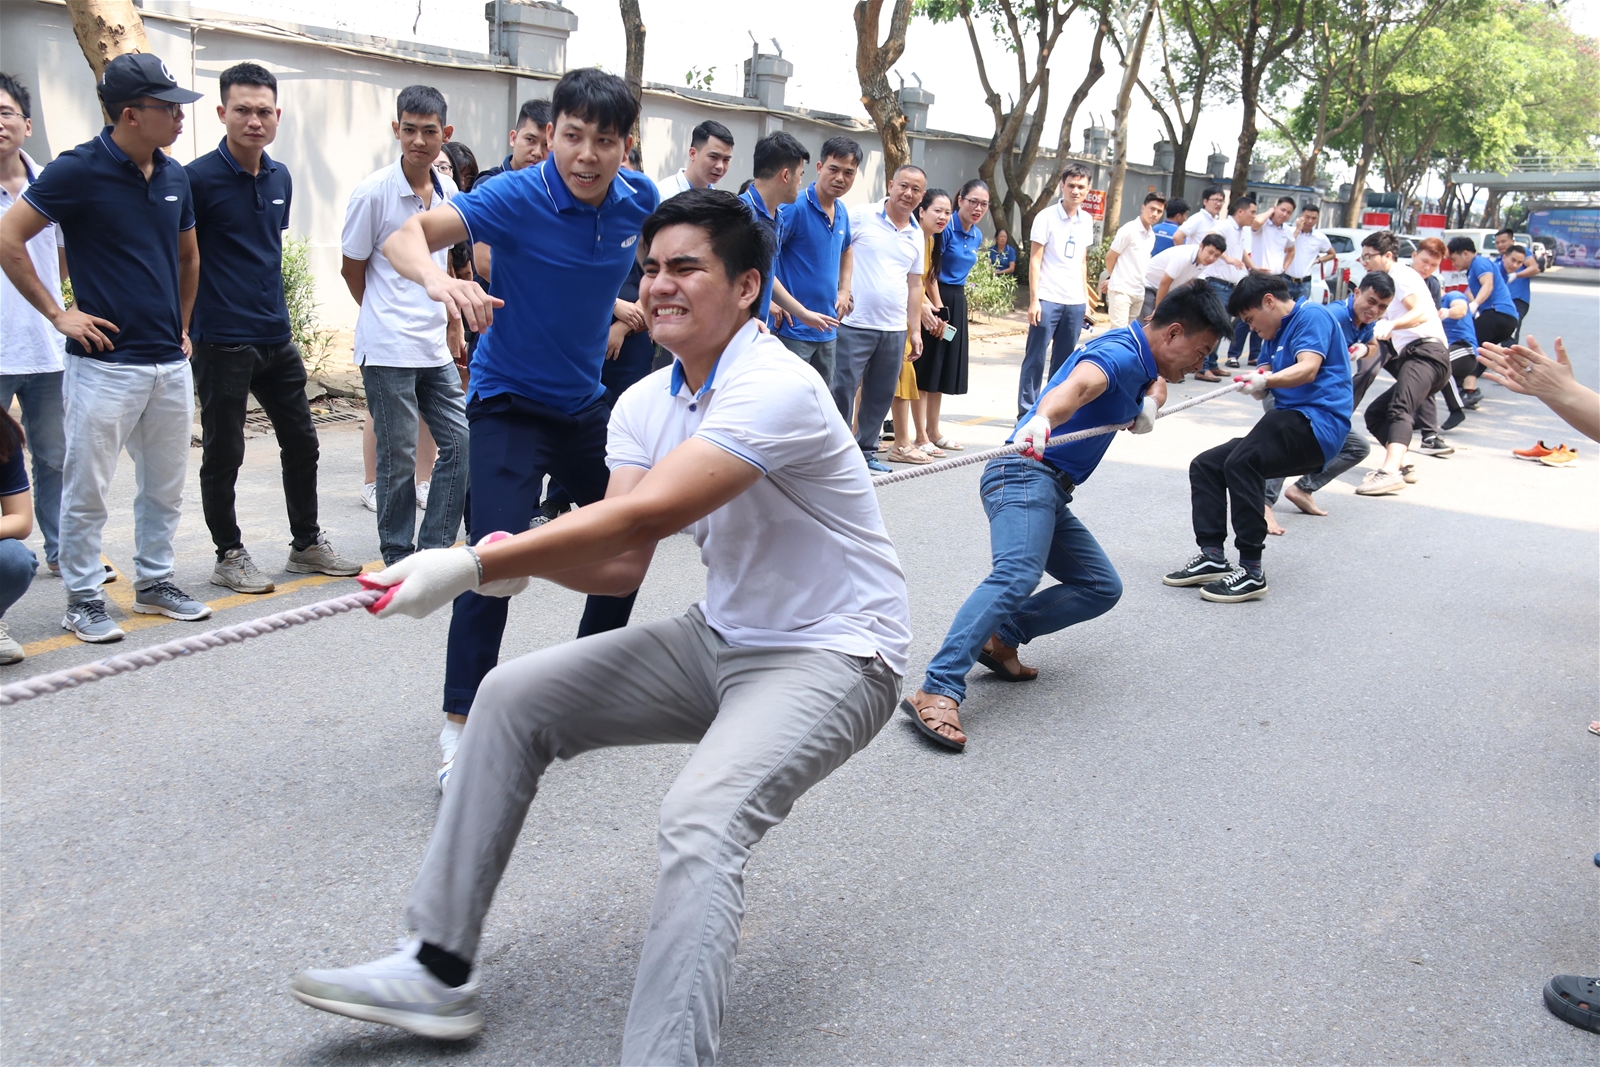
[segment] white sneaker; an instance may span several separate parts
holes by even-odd
[[[24,650],[20,644],[10,637],[5,623],[0,620],[0,665],[6,665],[16,663],[24,659]]]
[[[420,481],[416,483],[416,497],[418,509],[427,510],[429,493],[431,483],[428,481]]]
[[[368,510],[373,512],[377,512],[376,493],[376,482],[364,484],[361,491],[361,497],[363,506]]]
[[[476,971],[461,987],[450,987],[441,982],[415,958],[421,942],[415,939],[398,943],[399,951],[388,957],[349,968],[306,970],[291,982],[291,995],[311,1007],[356,1019],[394,1026],[424,1036],[447,1040],[462,1040],[479,1033],[484,1023],[477,1004],[479,988]]]
[[[437,779],[439,790],[441,795],[445,792],[450,775],[453,767],[454,758],[452,755],[439,769],[437,773]]]

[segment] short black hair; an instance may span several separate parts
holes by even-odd
[[[1447,247],[1448,252],[1453,255],[1460,252],[1477,253],[1477,247],[1472,238],[1465,236],[1457,236],[1449,240]]]
[[[531,123],[542,130],[551,123],[551,106],[550,101],[539,98],[525,100],[521,105],[518,114],[517,121],[514,128],[519,129],[526,124]]]
[[[755,146],[753,156],[753,177],[763,180],[776,176],[785,167],[798,169],[802,164],[810,160],[809,151],[789,132],[777,131],[760,139]]]
[[[1394,256],[1398,254],[1399,242],[1395,235],[1390,230],[1380,230],[1366,236],[1361,243],[1361,247],[1370,248],[1379,253]]]
[[[1277,204],[1288,203],[1292,206],[1298,206],[1298,203],[1294,197],[1289,195],[1281,195],[1276,202]]]
[[[1081,178],[1087,180],[1092,181],[1091,173],[1088,168],[1079,163],[1071,163],[1064,170],[1059,184],[1065,184],[1068,179],[1073,178]]]
[[[0,71],[0,92],[5,92],[13,98],[25,119],[31,119],[31,96],[27,88],[14,76]]]
[[[847,159],[859,167],[864,158],[864,151],[858,142],[851,138],[842,135],[830,138],[822,145],[819,157],[819,162],[828,158]]]
[[[1143,206],[1153,203],[1159,203],[1164,205],[1167,201],[1166,196],[1160,192],[1152,191],[1147,193],[1142,202]]]
[[[1321,209],[1319,205],[1313,202],[1307,202],[1300,206],[1300,214],[1309,213],[1314,213],[1320,215]]]
[[[1248,206],[1257,206],[1255,199],[1249,196],[1241,196],[1233,200],[1228,207],[1228,215],[1233,216],[1243,209]]]
[[[1200,242],[1201,246],[1209,246],[1217,249],[1219,252],[1226,253],[1227,249],[1227,244],[1226,240],[1222,235],[1215,233],[1205,235]]]
[[[1525,256],[1529,254],[1527,248],[1520,244],[1513,244],[1509,251],[1521,254]]]
[[[1236,284],[1228,300],[1227,313],[1238,318],[1243,311],[1261,308],[1266,296],[1270,295],[1280,302],[1287,302],[1289,298],[1288,283],[1281,274],[1251,271]]]
[[[1386,271],[1368,271],[1362,278],[1357,289],[1370,290],[1387,299],[1392,299],[1397,291],[1392,278]]]
[[[1201,197],[1202,201],[1208,200],[1215,196],[1225,196],[1227,191],[1219,186],[1213,185],[1205,188],[1202,193]]]
[[[398,122],[407,113],[417,116],[436,116],[441,126],[447,125],[447,105],[444,97],[437,89],[431,86],[417,84],[405,87],[398,95],[396,107]]]
[[[625,136],[631,132],[639,113],[639,107],[623,79],[591,66],[570,71],[561,78],[553,92],[550,104],[553,122],[565,115],[583,122],[593,122],[602,131]]]
[[[1175,197],[1168,201],[1166,207],[1166,218],[1171,219],[1189,213],[1190,207],[1186,200],[1180,197]]]
[[[1209,333],[1218,339],[1231,336],[1232,326],[1220,299],[1207,281],[1200,279],[1172,289],[1156,308],[1151,319],[1151,328],[1160,328],[1175,322],[1180,323],[1186,335]]]
[[[730,283],[749,270],[759,270],[763,290],[770,273],[775,250],[773,239],[765,228],[757,222],[749,206],[731,193],[712,189],[691,189],[664,202],[643,222],[642,235],[647,257],[654,238],[663,228],[676,225],[689,225],[701,228],[707,235],[714,253],[722,263]],[[756,300],[749,309],[750,318],[757,315]]]
[[[707,143],[709,139],[715,138],[731,146],[735,144],[733,136],[726,126],[714,120],[705,120],[697,125],[692,132],[691,139],[691,148],[698,148]]]
[[[1497,237],[1503,234],[1515,239],[1515,231],[1508,227],[1496,231],[1494,236]]]
[[[277,80],[273,74],[261,65],[249,61],[236,64],[223,71],[219,77],[220,97],[225,104],[230,88],[235,85],[253,86],[266,88],[272,91],[275,101],[278,94]]]

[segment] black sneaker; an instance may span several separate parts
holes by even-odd
[[[1463,391],[1462,396],[1462,404],[1465,409],[1472,410],[1476,409],[1479,405],[1482,399],[1482,390],[1477,388]]]
[[[1163,583],[1168,586],[1183,587],[1209,582],[1228,574],[1233,568],[1225,560],[1219,561],[1214,559],[1202,552],[1194,557],[1181,569],[1170,573],[1164,576]]]
[[[1238,603],[1261,597],[1267,592],[1268,586],[1264,577],[1255,577],[1242,567],[1233,570],[1223,578],[1203,586],[1200,592],[1203,599],[1214,602],[1225,603]]]
[[[1443,422],[1441,428],[1446,431],[1455,429],[1465,421],[1465,410],[1459,410],[1450,412],[1450,413]]]
[[[1440,457],[1448,456],[1456,450],[1450,445],[1438,434],[1425,434],[1422,438],[1418,451],[1425,455]]]

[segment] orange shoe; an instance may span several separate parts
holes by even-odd
[[[1561,444],[1556,450],[1540,457],[1539,462],[1544,465],[1551,467],[1564,468],[1571,468],[1575,466],[1578,454],[1577,449],[1570,449]]]
[[[1541,439],[1532,448],[1513,450],[1512,454],[1515,458],[1538,462],[1545,456],[1550,455],[1558,449],[1563,448],[1565,445],[1558,445],[1556,449],[1550,449]]]

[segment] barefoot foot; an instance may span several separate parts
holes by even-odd
[[[1265,517],[1269,535],[1283,536],[1287,531],[1277,521],[1271,507],[1267,506],[1264,510]]]
[[[1306,492],[1292,484],[1285,487],[1283,496],[1296,506],[1299,510],[1308,515],[1317,516],[1325,516],[1329,513],[1317,505],[1314,500],[1312,494]]]

